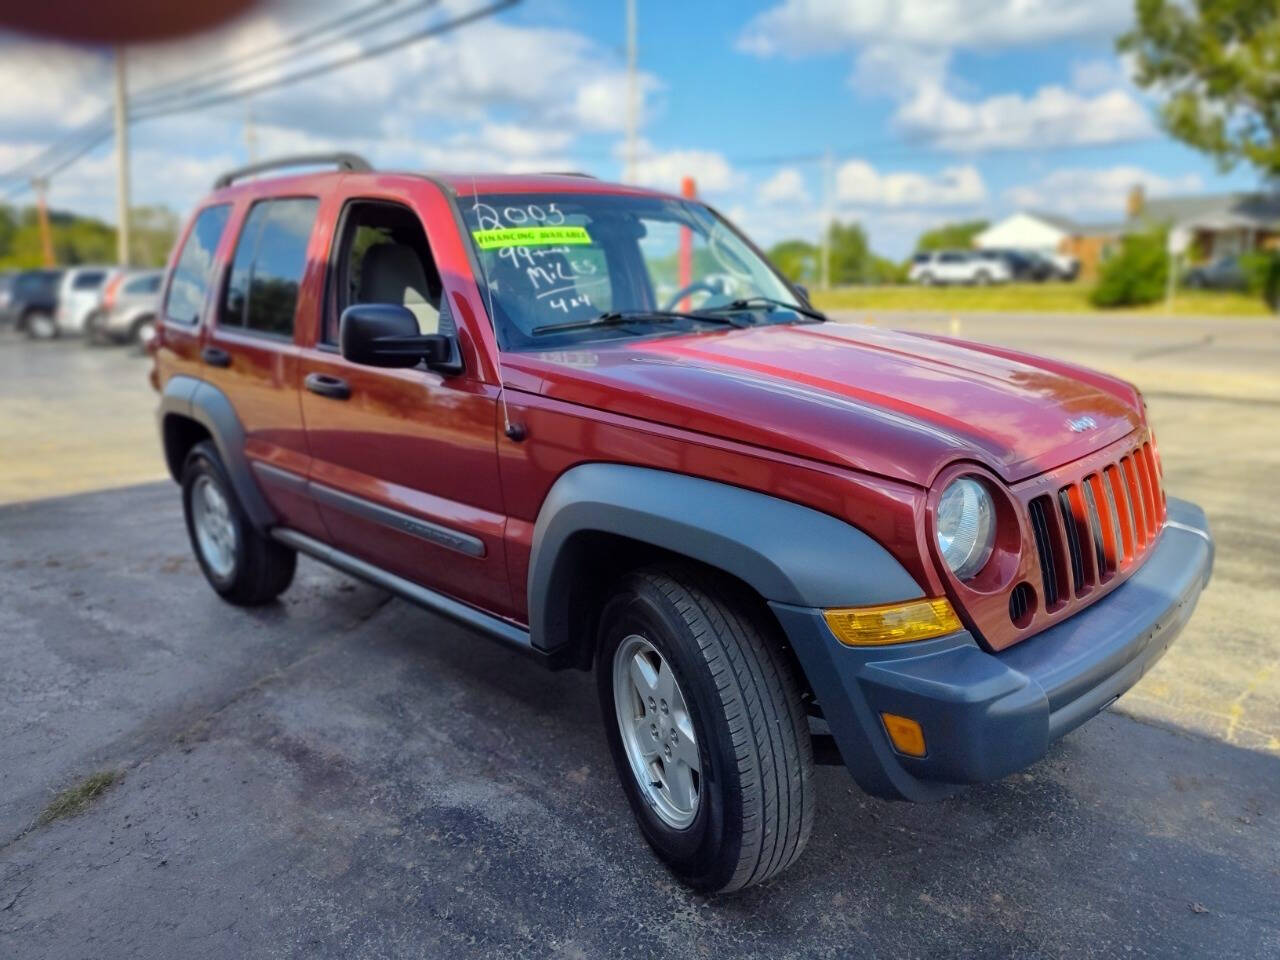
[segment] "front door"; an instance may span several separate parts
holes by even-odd
[[[337,350],[340,310],[353,303],[396,303],[412,311],[423,333],[448,332],[449,316],[440,314],[443,292],[430,237],[417,211],[403,201],[356,195],[348,200],[339,219],[330,254],[325,316],[312,345],[301,353],[302,409],[311,456],[310,489],[335,546],[397,575],[499,615],[509,615],[511,606],[503,542],[504,522],[496,451],[497,389],[468,370],[450,377],[424,368],[384,369],[348,363]]]

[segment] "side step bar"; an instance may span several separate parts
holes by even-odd
[[[421,607],[446,617],[541,660],[546,660],[546,655],[532,645],[529,631],[389,572],[292,529],[277,527],[270,534],[281,543],[335,568],[383,589]]]

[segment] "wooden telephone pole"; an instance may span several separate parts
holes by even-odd
[[[46,201],[47,178],[40,177],[32,179],[31,183],[36,199],[37,214],[44,266],[51,267],[55,265],[51,232]]]

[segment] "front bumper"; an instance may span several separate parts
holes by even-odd
[[[956,784],[990,781],[1023,768],[1043,757],[1050,743],[1096,714],[1127,690],[1160,658],[1187,621],[1212,572],[1214,549],[1204,512],[1191,503],[1169,499],[1167,524],[1143,565],[1123,585],[1074,616],[999,653],[986,652],[967,631],[929,641],[874,648],[845,647],[832,636],[819,610],[774,603],[773,607],[800,660],[845,763],[860,786],[871,794],[899,799],[930,800],[949,794]],[[894,750],[879,719],[882,711],[910,717],[922,724],[928,752],[924,757],[907,757]]]

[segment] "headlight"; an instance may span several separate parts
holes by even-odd
[[[955,575],[962,580],[969,579],[981,570],[991,556],[995,537],[995,504],[983,484],[973,478],[962,477],[949,484],[938,501],[937,514],[937,534],[938,546],[945,562]]]

